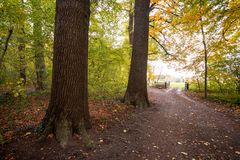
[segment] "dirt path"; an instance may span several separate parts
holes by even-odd
[[[150,108],[142,110],[138,110],[129,117],[129,120],[119,123],[122,125],[114,126],[102,134],[99,145],[96,148],[88,157],[89,160],[95,160],[99,159],[106,160],[138,160],[142,159],[146,160],[183,159],[210,159],[223,160],[231,159],[235,160],[240,159],[240,121],[239,117],[235,117],[217,111],[212,108],[207,107],[206,105],[195,101],[185,96],[178,90],[161,90],[153,88],[149,88],[149,95],[150,99],[153,104]]]

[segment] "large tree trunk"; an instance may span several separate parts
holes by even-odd
[[[42,28],[42,20],[39,18],[41,14],[41,0],[32,0],[33,19],[33,32],[34,42],[33,47],[34,45],[35,61],[36,78],[37,82],[37,90],[43,90],[47,88],[46,77],[47,79],[46,68],[44,58],[44,46]]]
[[[86,126],[86,121],[89,122],[88,101],[87,84],[88,86],[88,38],[89,22],[90,10],[89,8],[90,4],[89,0],[56,0],[56,17],[55,24],[54,47],[53,69],[53,73],[50,104],[43,122],[44,129],[44,134],[53,133],[61,145],[65,146],[72,136],[73,133],[81,133],[87,144],[90,142],[87,136],[85,128]]]
[[[130,72],[128,83],[128,86],[124,97],[124,101],[125,103],[140,107],[148,107],[149,105],[148,97],[147,92],[147,69],[148,49],[148,45],[149,23],[149,10],[150,0],[137,0],[135,1],[134,18],[134,37],[133,41],[132,54]]]

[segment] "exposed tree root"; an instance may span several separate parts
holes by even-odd
[[[145,108],[150,106],[150,104],[148,100],[147,96],[138,94],[138,93],[133,96],[134,95],[130,95],[127,91],[124,98],[124,103],[128,104],[129,105],[133,105],[138,108]]]

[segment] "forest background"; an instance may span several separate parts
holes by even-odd
[[[203,97],[204,83],[207,83],[208,98],[221,100],[236,104],[240,104],[240,68],[240,50],[239,46],[240,42],[240,2],[237,0],[172,0],[151,0],[149,43],[149,61],[153,61],[160,60],[179,71],[191,72],[191,76],[187,80],[190,84],[190,91],[199,92]],[[48,94],[50,91],[52,72],[54,20],[55,14],[55,1],[47,0],[5,0],[0,3],[0,45],[1,49],[0,56],[0,83],[1,103],[9,99],[21,104],[30,94]],[[131,51],[131,47],[130,38],[133,31],[133,2],[130,0],[91,1],[91,12],[89,38],[89,55],[88,59],[89,67],[89,97],[96,99],[117,99],[122,98],[126,89],[130,65]],[[148,81],[150,85],[154,85],[162,79],[165,79],[164,75],[157,75],[152,65],[148,65]],[[8,93],[8,98],[4,97],[5,93]]]

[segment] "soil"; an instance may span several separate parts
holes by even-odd
[[[152,103],[151,107],[144,109],[131,109],[114,115],[108,123],[107,127],[101,130],[95,127],[89,131],[95,145],[92,149],[88,149],[83,146],[81,141],[81,137],[75,135],[71,144],[65,148],[61,148],[50,134],[47,141],[41,142],[37,141],[38,135],[33,132],[26,132],[22,137],[16,137],[10,144],[2,145],[0,153],[3,159],[60,159],[75,159],[98,160],[120,160],[124,159],[129,160],[176,160],[180,159],[203,160],[207,159],[226,160],[230,159],[235,160],[240,159],[240,115],[229,109],[229,112],[221,111],[221,105],[215,108],[216,104],[193,99],[185,95],[182,91],[173,89],[164,89],[148,88],[150,102]]]

